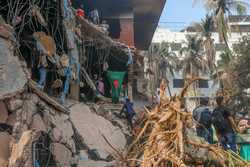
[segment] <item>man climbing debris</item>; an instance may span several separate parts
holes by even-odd
[[[93,23],[97,25],[100,23],[99,14],[98,10],[96,8],[90,12],[90,18]]]
[[[38,70],[39,68],[39,76],[38,87],[43,90],[46,82],[47,70],[48,64],[47,60],[47,56],[45,54],[41,54],[39,57]]]
[[[69,64],[69,59],[67,55],[65,54],[63,54],[60,60],[60,63],[62,67],[60,71],[60,75],[62,76],[64,81],[63,86],[63,90],[60,97],[60,103],[63,104],[65,103],[65,98],[69,91],[69,86],[72,74],[72,71]]]
[[[197,120],[196,130],[197,134],[199,137],[203,137],[208,143],[212,144],[213,140],[212,123],[212,115],[210,111],[208,106],[209,100],[208,98],[201,98],[200,101],[200,105],[196,108],[194,109],[193,113],[193,117],[196,122]]]
[[[238,129],[228,109],[226,109],[223,105],[223,98],[224,97],[220,96],[216,98],[217,107],[214,110],[212,114],[212,121],[218,135],[219,141],[223,148],[226,149],[230,149],[235,152],[237,152],[236,141],[235,136],[235,132],[239,131],[236,129]]]
[[[38,64],[39,74],[40,75],[38,83],[39,88],[44,89],[44,87],[46,83],[46,79],[49,66],[49,64],[55,64],[54,55],[56,52],[56,48],[54,40],[52,37],[43,32],[36,32],[33,34],[33,38],[34,38],[36,42],[36,46],[37,50],[39,53],[39,60]]]
[[[124,113],[128,122],[130,127],[132,128],[130,129],[133,129],[133,125],[132,121],[134,116],[135,116],[135,112],[133,108],[133,104],[130,100],[129,98],[126,98],[122,109],[120,113],[120,115],[121,117],[123,113]]]

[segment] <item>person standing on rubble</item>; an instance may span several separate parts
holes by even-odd
[[[120,115],[121,117],[123,113],[124,113],[128,122],[130,127],[132,128],[130,129],[133,129],[133,125],[132,121],[134,116],[135,116],[135,112],[133,108],[133,104],[130,100],[129,98],[126,98],[122,109],[120,113]]]
[[[208,106],[209,100],[209,99],[205,97],[200,99],[200,105],[196,108],[194,109],[193,113],[193,117],[194,119],[197,123],[196,127],[196,131],[198,136],[204,138],[208,143],[212,144],[213,143],[213,139],[212,122],[212,115],[210,111]]]
[[[65,98],[67,95],[69,91],[70,82],[72,74],[72,71],[69,64],[69,59],[67,55],[65,54],[63,54],[60,59],[60,63],[62,68],[61,67],[60,74],[63,78],[64,82],[63,83],[63,90],[60,97],[60,103],[63,104],[65,103]]]
[[[48,65],[47,58],[46,54],[42,53],[41,53],[39,57],[38,67],[39,71],[39,76],[38,87],[43,90],[46,82],[47,71]]]
[[[223,148],[226,149],[230,149],[235,152],[237,152],[236,141],[236,137],[235,132],[239,131],[238,130],[233,118],[227,108],[223,106],[223,98],[224,97],[220,96],[216,98],[217,107],[214,110],[212,114],[212,121],[218,136],[219,141]]]
[[[96,8],[90,12],[90,18],[93,23],[97,25],[100,23],[99,14],[98,10]]]

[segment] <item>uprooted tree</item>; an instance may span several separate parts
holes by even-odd
[[[223,150],[220,146],[214,145],[210,145],[200,138],[196,136],[196,134],[192,127],[195,123],[192,119],[191,113],[186,112],[182,104],[184,96],[189,85],[200,78],[197,78],[190,81],[183,90],[181,94],[172,98],[166,97],[164,93],[166,88],[166,85],[163,81],[160,87],[161,91],[161,104],[151,111],[146,109],[145,119],[142,124],[142,129],[134,141],[129,147],[126,156],[116,155],[120,162],[122,162],[121,166],[126,166],[133,167],[137,166],[148,167],[174,166],[183,167],[193,164],[200,164],[207,165],[212,164],[218,166],[240,166],[244,167],[250,165],[234,153]]]

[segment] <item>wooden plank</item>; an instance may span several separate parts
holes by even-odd
[[[62,111],[60,112],[68,113],[69,111],[70,110],[66,108],[59,103],[55,100],[50,97],[44,92],[40,90],[37,86],[37,83],[30,79],[28,81],[28,86],[33,92],[34,93],[39,96],[39,97],[45,101],[50,105],[54,107],[57,111]]]
[[[82,71],[81,75],[82,74],[84,79],[85,79],[87,83],[93,91],[96,91],[97,89],[94,83],[89,76],[84,67],[81,67],[81,73]]]

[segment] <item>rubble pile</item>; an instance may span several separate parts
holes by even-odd
[[[232,154],[215,145],[210,145],[196,135],[192,128],[193,123],[191,114],[184,111],[182,107],[182,99],[189,85],[197,79],[195,79],[189,83],[180,95],[170,99],[166,98],[164,94],[166,86],[163,82],[161,85],[161,104],[151,111],[147,111],[146,120],[142,129],[137,137],[128,149],[127,156],[120,156],[120,161],[124,163],[121,165],[130,167],[137,166],[156,166],[154,167],[171,165],[183,167],[194,164],[203,166],[207,163],[210,163],[216,166],[246,166],[249,164],[233,153]]]
[[[0,139],[1,143],[0,154],[0,166],[3,167],[7,166],[12,167],[27,167],[40,165],[41,166],[51,165],[52,166],[70,166],[78,163],[78,156],[79,150],[83,145],[82,141],[72,124],[67,109],[41,91],[33,81],[29,79],[29,75],[26,69],[26,64],[19,60],[15,51],[13,42],[4,38],[0,38],[0,54],[1,66],[0,75],[1,79],[0,96]]]
[[[104,114],[101,116],[97,114],[92,108],[92,107],[82,103],[78,103],[70,107],[70,118],[79,132],[83,138],[86,148],[82,150],[81,149],[79,166],[97,166],[103,167],[107,165],[113,166],[117,166],[115,160],[116,149],[120,152],[125,151],[128,144],[128,136],[129,132],[125,133],[123,128],[128,127],[125,123],[121,121],[121,119],[112,117],[112,115],[106,116],[104,118]],[[108,110],[104,111],[106,109],[99,105],[98,110],[102,110],[102,113],[109,113]],[[119,122],[120,120],[120,124],[115,123],[114,120]],[[96,103],[94,107],[97,107]],[[120,111],[117,108],[116,111]]]
[[[43,99],[39,98],[36,94],[32,93],[22,93],[10,98],[1,101],[1,129],[0,140],[4,142],[9,148],[7,149],[2,146],[0,152],[6,154],[1,156],[1,160],[6,160],[1,162],[1,166],[9,162],[9,166],[32,166],[32,155],[36,152],[32,145],[34,144],[39,137],[44,136],[48,136],[44,142],[48,145],[46,153],[52,156],[51,160],[53,159],[54,163],[58,166],[69,166],[73,164],[77,164],[77,155],[78,153],[76,140],[74,138],[76,133],[70,120],[69,115],[58,110],[46,103]],[[38,149],[37,156],[41,154]],[[24,150],[29,150],[28,153]],[[36,159],[40,161],[42,159]],[[13,143],[17,143],[13,145]]]
[[[127,120],[126,121],[125,117],[122,117],[119,115],[123,105],[121,104],[102,103],[101,103],[101,104],[92,103],[94,104],[89,104],[91,111],[100,116],[104,118],[110,122],[116,127],[120,129],[125,136],[128,142],[132,140],[132,136],[131,129],[129,129],[129,126]]]

